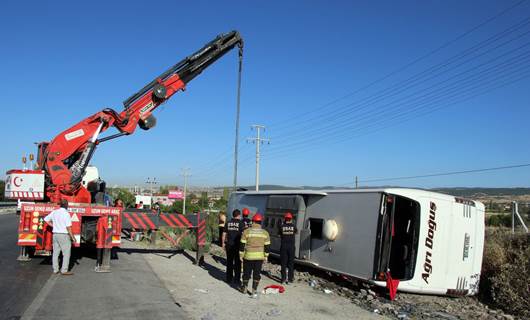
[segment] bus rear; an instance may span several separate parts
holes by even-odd
[[[374,274],[375,284],[385,286],[384,280],[388,271],[392,278],[399,280],[398,290],[408,292],[457,296],[464,295],[475,295],[478,291],[484,242],[484,205],[479,202],[421,190],[388,189],[382,200],[378,233],[378,247],[379,254]]]

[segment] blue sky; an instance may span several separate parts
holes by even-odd
[[[21,155],[35,151],[33,142],[50,140],[61,131],[105,107],[122,110],[122,101],[167,68],[196,50],[220,33],[238,29],[245,40],[242,94],[239,184],[248,185],[254,182],[254,146],[244,140],[256,133],[249,129],[252,124],[264,124],[271,144],[262,146],[261,183],[292,185],[346,185],[357,175],[360,180],[484,168],[530,162],[528,139],[530,132],[529,58],[530,24],[524,19],[530,17],[530,1],[524,2],[494,19],[484,22],[520,1],[379,1],[364,2],[342,1],[273,1],[261,2],[239,1],[149,2],[141,1],[39,2],[3,1],[0,12],[0,85],[2,92],[3,123],[0,129],[4,140],[0,157],[0,171],[19,167]],[[134,135],[100,145],[92,162],[110,184],[141,184],[149,177],[156,177],[161,184],[182,184],[181,167],[191,168],[191,185],[230,185],[232,181],[232,162],[237,70],[237,55],[235,51],[222,58],[156,111],[158,126],[147,132],[138,130]],[[399,181],[400,185],[417,187],[466,186],[500,187],[529,185],[530,167],[503,171]],[[366,87],[389,73],[393,75]]]

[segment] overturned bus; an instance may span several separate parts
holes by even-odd
[[[253,213],[258,212],[264,215],[263,226],[271,235],[271,254],[279,254],[280,247],[279,226],[286,212],[292,212],[297,228],[295,257],[297,262],[311,265],[317,268],[364,280],[378,286],[387,286],[389,278],[397,282],[397,290],[407,292],[442,295],[475,295],[478,291],[484,242],[484,205],[479,202],[424,190],[403,188],[381,188],[383,189],[319,190],[241,191],[232,193],[228,205],[229,215],[235,209],[249,208]]]

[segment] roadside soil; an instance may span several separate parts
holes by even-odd
[[[500,310],[488,308],[474,297],[461,297],[457,298],[399,293],[394,301],[388,300],[385,288],[375,288],[361,282],[357,283],[333,274],[306,267],[296,266],[295,283],[285,286],[286,290],[283,294],[261,294],[255,299],[241,293],[225,282],[225,255],[223,250],[216,245],[212,245],[210,252],[206,254],[203,268],[193,265],[195,252],[175,249],[162,249],[157,252],[145,254],[144,257],[155,273],[170,292],[176,304],[180,306],[194,319],[208,320],[241,319],[333,319],[472,319],[508,320],[519,319]],[[259,290],[270,284],[277,284],[280,276],[280,266],[274,259],[264,265]],[[126,245],[145,247],[144,243],[130,243]]]
[[[143,255],[154,272],[170,292],[176,304],[182,308],[192,319],[211,320],[256,319],[288,319],[292,320],[343,319],[385,319],[381,315],[365,310],[351,302],[348,298],[326,293],[322,290],[310,287],[307,283],[301,281],[285,286],[285,292],[280,294],[259,294],[257,298],[252,298],[247,294],[243,294],[225,282],[225,259],[220,255],[206,253],[203,267],[193,265],[194,257],[194,252],[155,249],[153,253],[147,253]],[[264,274],[260,283],[259,291],[268,285],[279,283]],[[122,244],[127,247],[140,248],[142,244],[126,242]]]

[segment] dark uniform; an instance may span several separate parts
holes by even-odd
[[[287,279],[287,268],[288,270],[288,281],[291,282],[294,280],[294,265],[295,243],[295,235],[297,231],[296,226],[292,223],[292,219],[287,221],[284,221],[280,227],[281,245],[280,249],[281,267],[281,280],[283,284]]]
[[[252,224],[251,219],[247,218],[249,217],[244,217],[242,220],[244,224],[244,230],[245,230],[251,227]]]
[[[230,283],[230,282],[235,281],[236,285],[240,283],[241,269],[241,261],[239,255],[239,251],[240,243],[244,225],[242,220],[233,218],[226,222],[224,227],[226,234],[226,240],[225,244],[227,256],[227,260],[226,281]]]

